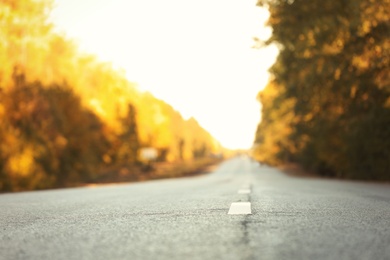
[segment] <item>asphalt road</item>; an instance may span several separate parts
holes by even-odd
[[[5,194],[0,195],[0,259],[215,259],[390,259],[390,185],[309,178],[300,178],[287,176],[275,169],[259,165],[245,156],[224,162],[212,173],[196,177],[107,186]],[[237,208],[232,209],[230,204],[242,202]],[[252,214],[246,214],[249,206]]]

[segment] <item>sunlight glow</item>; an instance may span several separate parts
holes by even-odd
[[[78,42],[82,50],[97,55],[102,60],[111,62],[116,66],[124,69],[129,80],[138,82],[141,89],[149,91],[170,104],[187,118],[192,116],[227,148],[249,148],[252,144],[256,128],[260,118],[260,106],[256,100],[256,95],[264,86],[268,79],[267,69],[274,62],[277,52],[275,47],[258,50],[253,48],[253,37],[267,38],[271,31],[263,26],[268,16],[267,11],[255,6],[255,0],[200,0],[196,1],[182,0],[114,0],[106,1],[84,0],[56,0],[52,20],[61,31]]]

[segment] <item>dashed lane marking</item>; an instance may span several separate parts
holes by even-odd
[[[251,211],[251,203],[249,202],[235,202],[231,204],[228,214],[231,215],[245,215],[252,214]]]

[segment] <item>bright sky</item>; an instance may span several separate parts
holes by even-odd
[[[116,66],[124,69],[129,80],[137,82],[141,89],[149,91],[159,98],[170,104],[186,118],[193,116],[208,131],[227,148],[250,148],[253,142],[255,131],[260,119],[260,105],[256,100],[256,95],[264,86],[268,79],[267,69],[274,62],[277,52],[275,47],[259,50],[253,48],[253,37],[267,38],[271,32],[262,26],[267,18],[267,11],[255,6],[255,0],[91,0],[55,0],[55,8],[52,14],[52,19],[59,29],[78,42],[82,50],[97,55],[102,61],[110,61]]]

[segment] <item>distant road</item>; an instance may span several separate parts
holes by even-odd
[[[0,195],[0,259],[172,259],[354,259],[390,259],[390,185],[355,182],[289,177],[275,169],[259,165],[245,156],[226,161],[211,174],[196,177],[107,186],[18,193]]]

